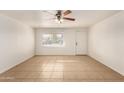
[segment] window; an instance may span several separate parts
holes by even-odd
[[[43,34],[42,37],[42,45],[48,47],[63,47],[64,46],[63,35],[62,33],[53,33],[51,34]]]

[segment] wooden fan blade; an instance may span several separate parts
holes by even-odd
[[[72,21],[76,21],[74,20],[76,19],[72,18],[63,17],[63,19]]]
[[[65,17],[67,15],[71,13],[73,13],[69,10],[67,10],[63,13]]]

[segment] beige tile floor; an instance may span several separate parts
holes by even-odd
[[[0,75],[0,81],[7,82],[90,82],[88,81],[95,82],[99,81],[104,82],[108,82],[115,81],[113,82],[120,81],[124,81],[124,77],[122,76],[118,73],[109,68],[104,65],[93,59],[88,56],[36,56],[14,67],[8,71]]]

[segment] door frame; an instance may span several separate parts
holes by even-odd
[[[75,56],[86,56],[88,54],[78,54],[77,51],[77,44],[78,46],[77,37],[77,33],[79,32],[83,32],[81,31],[75,31]]]

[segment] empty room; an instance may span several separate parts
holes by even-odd
[[[0,10],[0,82],[123,82],[124,80],[124,11],[120,10]]]

